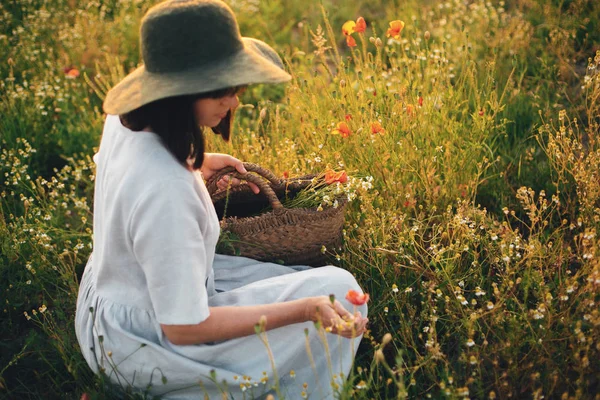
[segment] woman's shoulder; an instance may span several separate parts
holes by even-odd
[[[185,166],[180,163],[163,144],[159,136],[154,133],[145,131],[135,132],[130,130],[122,125],[118,116],[110,115],[106,118],[103,140],[107,139],[106,146],[101,145],[100,154],[103,163],[115,173],[120,174],[133,186],[143,185],[145,187],[156,186],[164,186],[165,182],[174,181],[182,181],[190,185],[194,184],[195,178],[193,173]]]

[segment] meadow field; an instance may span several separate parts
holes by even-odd
[[[280,175],[294,176],[334,169],[369,182],[356,188],[356,197],[347,208],[343,248],[327,250],[336,264],[351,271],[370,297],[370,326],[346,385],[338,389],[340,399],[434,398],[463,399],[600,399],[600,136],[600,2],[593,0],[430,1],[409,0],[230,0],[244,36],[253,36],[274,44],[294,79],[287,85],[250,87],[242,96],[230,144],[207,134],[207,148],[262,165]],[[94,164],[91,158],[99,143],[104,117],[101,106],[106,90],[139,64],[138,33],[140,17],[155,2],[135,0],[9,0],[0,2],[0,399],[79,399],[84,392],[92,399],[143,398],[93,375],[80,354],[73,326],[78,283],[92,246]]]

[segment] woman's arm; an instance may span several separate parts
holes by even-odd
[[[161,325],[164,334],[173,344],[180,345],[198,344],[224,340],[250,335],[255,333],[254,327],[259,321],[262,316],[266,316],[266,329],[269,330],[296,323],[321,320],[325,327],[331,327],[333,332],[345,337],[357,336],[363,334],[368,320],[358,313],[355,317],[336,300],[333,304],[327,296],[300,299],[287,302],[249,306],[227,306],[210,308],[210,316],[203,322],[193,325]]]

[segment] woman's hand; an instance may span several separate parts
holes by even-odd
[[[362,317],[362,314],[358,311],[354,315],[344,308],[344,307],[339,301],[335,300],[332,302],[328,296],[307,298],[306,319],[315,322],[320,321],[325,329],[339,335],[347,338],[356,337],[364,334],[369,318]]]
[[[242,161],[230,155],[218,153],[204,153],[204,160],[201,169],[200,169],[204,178],[208,180],[218,171],[228,166],[232,166],[240,173],[244,174],[248,172],[244,167]],[[240,184],[240,180],[236,178],[232,178],[228,176],[225,176],[217,182],[217,187],[220,189],[225,189],[230,185],[234,186]],[[259,189],[255,184],[248,182],[248,184],[254,193],[259,193]]]

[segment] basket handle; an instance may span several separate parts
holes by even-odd
[[[252,163],[244,162],[243,164],[245,168],[249,172],[253,172],[261,176],[272,183],[275,187],[281,186],[283,182],[280,178],[276,177],[271,171],[267,170],[256,164]],[[228,166],[218,171],[208,180],[206,184],[208,191],[212,194],[218,191],[217,183],[220,179],[237,171],[234,166]],[[237,175],[236,178],[241,179]]]
[[[260,176],[256,174],[248,172],[249,173],[243,174],[239,173],[237,170],[233,169],[233,171],[228,172],[227,175],[237,179],[253,183],[259,187],[261,193],[266,196],[270,204],[274,210],[283,210],[285,209],[270,185],[267,182],[267,181]],[[211,177],[211,182],[216,188],[216,182],[218,182],[218,179],[213,180]],[[230,166],[219,171],[219,175],[224,170],[230,168]],[[217,194],[216,192],[212,192],[211,195]],[[212,197],[221,197],[217,195]],[[226,174],[222,174],[222,176]]]

